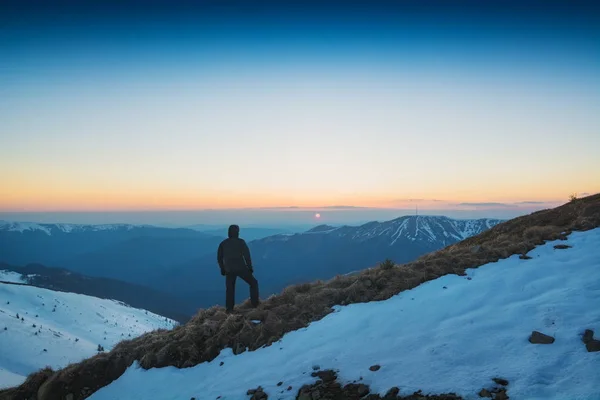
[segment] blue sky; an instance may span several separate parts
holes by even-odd
[[[415,198],[426,209],[461,209],[460,203],[560,203],[572,193],[600,192],[600,14],[595,3],[577,2],[229,2],[126,2],[82,3],[61,2],[45,6],[35,2],[4,3],[0,32],[0,152],[0,212],[221,209],[296,206],[312,208],[342,204],[363,207],[412,209]]]

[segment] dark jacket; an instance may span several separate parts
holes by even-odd
[[[223,273],[234,273],[244,271],[248,269],[252,270],[252,263],[249,249],[245,241],[239,237],[239,227],[234,225],[229,228],[228,237],[229,238],[220,243],[217,254],[217,261]]]

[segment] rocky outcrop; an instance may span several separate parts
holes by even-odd
[[[311,376],[320,378],[314,384],[303,386],[299,391],[296,398],[298,400],[337,400],[341,399],[348,400],[428,400],[461,400],[462,398],[452,393],[448,394],[434,395],[426,395],[419,391],[407,396],[399,396],[400,389],[396,387],[392,388],[384,395],[370,393],[370,388],[366,384],[360,383],[352,383],[342,386],[337,380],[337,375],[335,371],[329,370],[323,371],[313,372]]]
[[[268,399],[268,395],[264,392],[263,388],[259,386],[259,387],[255,389],[251,389],[247,391],[247,395],[251,396],[250,400],[266,400]]]
[[[485,398],[489,398],[495,400],[508,400],[509,398],[506,387],[510,383],[506,379],[500,378],[493,378],[492,380],[499,386],[484,388],[478,393],[480,397]]]
[[[593,330],[587,329],[585,330],[582,340],[585,345],[588,352],[599,352],[600,350],[600,340],[594,339],[594,334]]]
[[[537,331],[533,331],[529,338],[529,342],[533,344],[550,344],[554,343],[555,339],[552,337]]]

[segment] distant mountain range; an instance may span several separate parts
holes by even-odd
[[[24,265],[38,263],[48,266],[58,266],[84,275],[114,279],[145,286],[164,293],[168,297],[177,297],[183,300],[182,312],[189,314],[190,310],[223,302],[224,284],[216,263],[216,249],[225,232],[217,231],[215,235],[190,229],[177,229],[127,225],[83,225],[0,223],[0,261],[13,265]],[[437,250],[488,229],[502,221],[494,219],[456,220],[441,216],[407,216],[384,222],[372,222],[359,226],[336,227],[321,225],[302,233],[273,235],[256,240],[248,240],[263,297],[278,292],[290,284],[318,279],[326,279],[373,266],[387,258],[399,263],[408,262],[426,253]],[[247,297],[247,287],[241,283],[238,287],[238,300]],[[177,311],[170,309],[160,313],[173,316]],[[157,304],[143,304],[139,307],[150,309]],[[170,301],[174,308],[178,302]],[[245,231],[242,226],[242,238]]]
[[[270,228],[248,227],[243,227],[243,235],[246,241],[250,241],[264,238],[270,236],[281,234],[285,234],[292,233],[292,231],[288,229],[278,228]],[[221,237],[226,237],[227,235],[228,227],[224,227],[211,229],[207,229],[202,225],[198,226],[190,226],[187,228],[191,229],[208,234]]]
[[[356,227],[349,226],[333,227],[322,225],[303,233],[277,235],[249,242],[254,264],[255,273],[261,284],[261,295],[265,296],[278,292],[290,284],[318,279],[328,279],[340,274],[345,274],[373,266],[387,258],[399,263],[407,262],[429,252],[434,251],[489,229],[503,221],[495,219],[457,220],[441,216],[406,216],[391,221],[383,222],[372,222]],[[184,263],[170,271],[161,278],[164,290],[191,298],[195,302],[206,305],[222,302],[223,292],[223,284],[217,268],[215,256],[211,254],[202,258]],[[238,292],[240,296],[247,296],[247,288],[242,284]]]
[[[213,253],[223,238],[189,229],[177,229],[130,225],[84,225],[17,223],[0,222],[0,261],[13,265],[25,265],[32,263],[61,267],[90,276],[113,278],[137,284],[147,284],[156,280],[156,276],[168,271],[173,265],[195,259],[209,253]]]

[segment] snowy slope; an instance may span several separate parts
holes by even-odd
[[[7,370],[0,366],[0,389],[7,387],[13,387],[22,384],[26,377],[13,373]]]
[[[54,368],[58,368],[96,354],[99,344],[108,350],[121,340],[139,335],[145,332],[159,328],[171,328],[175,323],[163,317],[140,309],[135,309],[116,301],[106,300],[84,295],[60,292],[28,286],[8,284],[0,284],[0,387],[20,384],[25,376],[48,365]]]
[[[246,390],[262,386],[271,399],[294,399],[299,388],[316,380],[310,376],[313,366],[339,370],[338,376],[344,384],[362,378],[372,391],[384,394],[390,387],[398,386],[405,395],[421,389],[426,393],[454,392],[468,399],[479,399],[477,393],[495,377],[509,379],[508,394],[512,400],[527,399],[600,399],[600,353],[588,353],[580,337],[585,329],[593,329],[600,335],[600,250],[600,228],[591,231],[573,233],[566,243],[574,247],[557,251],[550,242],[531,251],[532,260],[521,260],[516,256],[467,271],[468,276],[447,275],[384,301],[337,307],[335,312],[303,329],[286,334],[281,341],[268,347],[234,356],[230,348],[222,351],[215,360],[187,369],[167,368],[144,370],[136,366],[130,367],[122,377],[93,395],[93,400],[142,399],[213,399],[236,400],[247,399]],[[534,345],[527,341],[532,330],[538,330],[557,338],[553,345]],[[368,367],[375,364],[382,366],[378,372],[371,372]],[[294,388],[290,391],[281,390],[289,385]]]
[[[23,276],[23,275],[12,271],[4,270],[0,270],[0,281],[6,282],[19,283],[26,283],[26,281]]]

